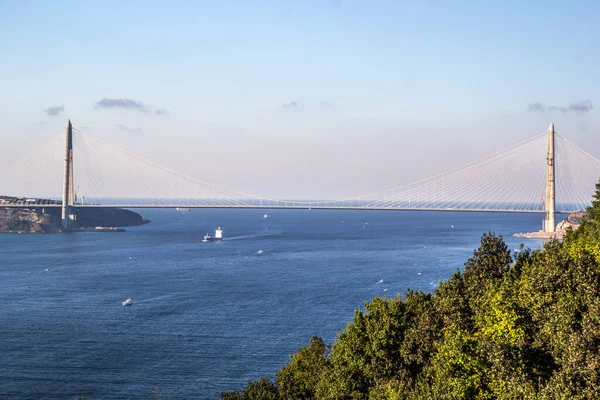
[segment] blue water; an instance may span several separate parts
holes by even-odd
[[[69,398],[85,392],[86,399],[151,399],[155,386],[172,399],[216,399],[220,390],[242,387],[247,380],[273,374],[288,361],[288,355],[317,334],[330,343],[352,318],[354,310],[374,296],[392,296],[409,288],[430,291],[462,265],[478,245],[481,234],[489,230],[504,234],[512,250],[523,240],[510,237],[511,233],[538,230],[543,216],[535,214],[365,211],[273,210],[265,220],[261,210],[191,210],[188,214],[170,210],[142,210],[142,214],[154,222],[148,225],[127,229],[126,233],[93,233],[26,235],[0,234],[0,398]],[[221,225],[227,240],[201,244],[202,235]],[[537,248],[542,241],[524,239],[526,246]],[[120,302],[131,296],[135,304],[123,308]]]

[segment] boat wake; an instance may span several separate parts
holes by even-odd
[[[282,230],[270,230],[266,228],[265,229],[265,230],[261,232],[254,234],[246,235],[231,237],[227,237],[223,239],[225,241],[238,240],[254,238],[260,237],[271,236],[277,235],[282,233]]]
[[[141,300],[137,300],[136,299],[135,304],[146,303],[155,301],[160,300],[178,295],[177,293],[173,294],[170,294],[156,297],[148,299]]]

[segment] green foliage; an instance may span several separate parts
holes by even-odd
[[[313,336],[310,341],[309,345],[297,351],[291,358],[291,362],[288,364],[277,373],[277,381],[279,388],[280,398],[285,400],[304,399],[311,399],[315,397],[316,389],[321,376],[331,367],[327,357],[327,348],[323,341],[320,337]]]
[[[221,392],[219,396],[219,400],[241,400],[241,393],[237,390],[232,390],[234,391],[229,391]]]
[[[485,293],[507,272],[512,261],[509,249],[503,241],[502,236],[497,236],[491,233],[483,234],[480,247],[474,251],[473,256],[465,263],[465,267],[462,279],[465,285],[465,294],[472,307],[477,307],[482,300]]]
[[[19,232],[29,232],[31,229],[32,225],[31,221],[24,219],[19,218],[18,216],[13,216],[13,217],[9,219],[7,223],[7,227],[8,231]]]
[[[454,326],[451,326],[444,330],[443,338],[438,347],[437,352],[432,359],[431,382],[437,393],[443,393],[450,398],[457,399],[489,398],[488,379],[487,373],[489,367],[485,359],[478,354],[478,343],[475,336]]]
[[[564,244],[569,255],[574,258],[578,257],[585,253],[591,253],[599,262],[600,260],[600,229],[600,182],[596,184],[596,189],[592,205],[588,208],[586,217],[584,217],[580,226],[577,230],[569,232],[564,239]]]
[[[588,208],[588,212],[589,220],[598,223],[600,223],[600,183],[599,181],[596,185],[595,189],[595,193],[593,197],[592,205]]]
[[[242,390],[241,399],[244,400],[275,400],[279,399],[278,393],[278,389],[275,383],[271,382],[268,377],[264,377],[256,381],[247,383],[249,384]]]
[[[241,392],[230,392],[221,399],[329,399],[333,400],[500,399],[600,399],[600,182],[593,203],[579,229],[569,232],[562,243],[555,240],[548,241],[542,250],[531,251],[523,248],[511,255],[501,236],[490,233],[482,235],[480,246],[465,264],[464,272],[457,271],[432,294],[408,290],[404,299],[400,297],[392,299],[375,298],[355,313],[353,319],[329,349],[320,338],[313,337],[307,346],[297,351],[286,366],[278,372],[275,384],[265,378],[249,383]]]
[[[406,305],[400,298],[390,300],[375,298],[372,302],[365,304],[366,312],[356,311],[354,319],[340,335],[333,348],[330,358],[334,373],[326,374],[323,383],[319,385],[318,392],[320,398],[331,399],[339,398],[364,399],[368,398],[369,390],[375,381],[393,378],[405,362],[400,350],[407,324]]]
[[[247,386],[243,388],[241,392],[237,390],[231,391],[227,391],[220,393],[219,398],[222,400],[277,400],[280,398],[278,388],[276,384],[270,381],[268,377],[263,377],[258,380],[248,382]]]

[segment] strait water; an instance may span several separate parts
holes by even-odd
[[[392,296],[409,288],[430,291],[460,267],[478,245],[481,234],[489,230],[503,234],[512,250],[523,240],[528,247],[537,248],[542,241],[512,238],[511,233],[538,230],[543,216],[535,214],[366,211],[272,210],[266,220],[261,210],[192,210],[186,214],[172,210],[141,210],[153,223],[128,229],[126,233],[92,233],[29,235],[0,234],[0,398],[70,399],[84,392],[86,399],[152,399],[154,386],[173,399],[216,399],[220,390],[240,388],[247,380],[273,374],[286,363],[289,355],[317,334],[330,343],[353,316],[353,311],[374,296]],[[219,226],[223,228],[226,241],[201,244],[202,235]],[[129,308],[120,305],[129,296],[135,301]]]

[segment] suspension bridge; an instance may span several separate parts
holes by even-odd
[[[0,169],[0,187],[5,193],[24,197],[0,197],[0,207],[29,208],[61,207],[62,211],[62,223],[65,228],[76,227],[77,209],[90,207],[141,208],[264,208],[391,210],[408,210],[545,213],[544,229],[547,233],[555,230],[555,213],[567,213],[584,210],[590,204],[600,173],[600,161],[556,132],[552,123],[547,131],[509,147],[450,170],[419,181],[385,190],[342,200],[300,201],[273,199],[224,188],[176,171],[112,145],[92,134],[80,132],[68,120],[65,132],[51,138],[25,156]]]

